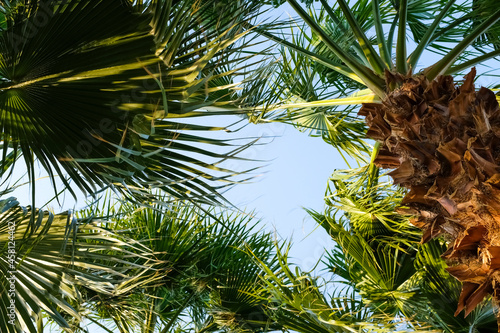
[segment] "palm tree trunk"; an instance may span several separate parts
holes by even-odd
[[[485,88],[475,90],[474,81],[476,72],[473,68],[461,86],[456,87],[451,76],[442,76],[431,82],[423,76],[404,77],[398,74],[386,73],[387,86],[397,88],[390,92],[381,104],[364,104],[360,111],[365,117],[369,127],[368,136],[381,142],[382,147],[375,162],[379,167],[396,169],[390,173],[395,182],[410,190],[403,200],[402,212],[414,215],[411,222],[423,230],[422,242],[426,242],[442,233],[451,244],[443,255],[449,266],[447,271],[463,283],[456,316],[464,309],[466,317],[487,295],[492,295],[496,301],[500,301],[500,111],[494,92]]]

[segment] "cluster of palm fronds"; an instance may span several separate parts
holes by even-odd
[[[282,327],[265,312],[271,301],[262,281],[263,273],[253,255],[272,267],[276,259],[273,237],[269,234],[253,230],[257,227],[250,217],[224,213],[213,209],[204,210],[184,202],[147,207],[124,203],[119,204],[104,200],[101,206],[93,205],[78,214],[86,217],[78,218],[72,213],[55,214],[23,207],[14,199],[2,201],[2,213],[0,217],[1,243],[3,249],[9,241],[7,229],[11,221],[17,226],[15,235],[17,263],[16,268],[16,325],[9,325],[8,307],[10,299],[7,293],[2,291],[0,321],[1,332],[42,332],[47,322],[69,332],[85,332],[90,322],[108,331],[117,329],[121,332],[163,332],[231,330],[251,331]],[[5,292],[9,289],[7,273],[11,270],[2,262],[2,285]],[[32,230],[31,215],[36,219],[36,228]],[[7,259],[7,251],[2,249],[2,257]]]
[[[249,93],[261,87],[260,78],[249,74],[250,69],[265,61],[265,51],[253,52],[252,47],[259,44],[242,25],[256,22],[256,16],[264,9],[261,1],[175,0],[132,1],[124,0],[21,0],[0,2],[0,123],[2,146],[1,170],[3,186],[24,160],[33,197],[41,194],[34,181],[40,169],[50,177],[56,197],[63,188],[76,196],[78,190],[98,198],[109,188],[127,202],[118,207],[110,204],[106,212],[94,205],[78,219],[73,211],[59,214],[22,206],[13,197],[2,202],[0,220],[0,300],[0,332],[42,332],[47,322],[69,332],[87,331],[86,326],[90,321],[108,331],[114,328],[122,332],[212,331],[222,329],[252,330],[276,324],[262,310],[269,301],[254,300],[248,294],[261,293],[260,270],[248,253],[249,249],[268,263],[272,259],[274,246],[269,234],[253,232],[254,223],[244,217],[228,215],[198,205],[223,202],[222,189],[244,180],[245,169],[229,170],[221,165],[228,159],[243,161],[238,154],[251,144],[251,139],[241,144],[228,134],[233,129],[209,124],[214,116],[241,116],[252,103],[239,90]],[[15,275],[15,298],[10,296],[10,271]],[[15,319],[11,320],[9,306],[15,300]]]
[[[120,197],[118,202],[102,196],[82,212],[54,213],[20,205],[13,197],[0,202],[0,332],[43,332],[46,325],[69,332],[85,332],[89,322],[108,332],[261,332],[279,330],[306,332],[390,332],[398,330],[460,332],[496,332],[498,312],[484,294],[493,293],[499,269],[494,261],[500,237],[492,230],[467,238],[466,250],[460,247],[467,233],[446,227],[451,223],[475,226],[476,221],[462,220],[444,208],[457,193],[443,193],[438,199],[431,195],[453,169],[441,155],[439,143],[429,141],[429,134],[440,130],[441,123],[424,131],[421,119],[433,112],[447,113],[446,107],[459,93],[444,94],[436,84],[423,85],[443,75],[458,75],[474,66],[493,65],[500,54],[500,11],[494,0],[409,0],[305,1],[309,9],[295,0],[286,0],[306,24],[257,24],[265,5],[279,6],[285,1],[158,0],[0,0],[0,122],[2,153],[0,169],[3,185],[23,159],[35,203],[35,176],[40,168],[50,177],[56,197],[63,187],[75,196],[79,190],[96,198],[112,192]],[[361,167],[334,173],[329,182],[326,213],[309,212],[337,243],[323,261],[335,278],[328,282],[293,267],[288,258],[288,245],[274,240],[270,234],[256,231],[252,217],[224,212],[206,205],[223,202],[222,189],[244,180],[244,170],[227,170],[223,163],[229,159],[244,161],[238,154],[253,142],[240,144],[225,135],[232,129],[208,124],[211,117],[245,115],[253,122],[282,121],[320,137],[340,151],[349,165],[353,160]],[[466,138],[477,132],[483,136],[466,143],[453,159],[466,170],[474,188],[463,200],[483,203],[473,195],[498,184],[498,107],[492,97],[487,123],[475,116],[467,118],[472,129],[460,131]],[[460,283],[450,277],[440,256],[448,246],[456,254],[455,263],[481,273],[481,282],[474,275],[460,293]],[[404,165],[413,171],[404,185],[412,190],[425,188],[418,202],[405,190],[384,182],[377,166],[396,168]],[[430,235],[420,244],[421,233],[399,207],[411,201],[420,218],[434,217],[443,223],[422,226]],[[282,45],[274,65],[267,66],[260,42],[266,39]],[[476,161],[489,161],[488,177],[467,167],[473,153]],[[12,276],[16,275],[14,322],[10,313]],[[426,143],[429,149],[403,149],[411,136],[413,145]],[[363,103],[368,128],[356,113]],[[465,318],[454,313],[457,305],[471,315]],[[449,127],[443,140],[455,140]],[[438,61],[422,61],[431,53]],[[480,109],[480,100],[467,103]],[[444,232],[452,238],[434,238]],[[379,140],[372,146],[366,137]]]
[[[33,188],[37,164],[53,179],[58,176],[64,186],[73,193],[77,188],[90,195],[107,187],[138,200],[148,196],[147,188],[159,188],[177,198],[187,198],[208,203],[221,201],[219,189],[241,180],[241,170],[234,171],[223,168],[221,162],[228,159],[238,159],[238,153],[246,147],[231,142],[234,138],[216,138],[208,134],[212,131],[229,131],[223,126],[207,125],[211,116],[242,114],[245,97],[237,93],[238,87],[247,81],[246,73],[250,64],[252,39],[242,27],[243,23],[253,22],[262,5],[257,1],[235,1],[224,7],[221,1],[87,1],[79,0],[69,1],[0,1],[0,17],[4,23],[0,33],[0,103],[2,111],[1,124],[4,157],[11,150],[22,153]],[[263,57],[251,61],[263,61]]]

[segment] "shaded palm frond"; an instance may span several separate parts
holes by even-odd
[[[106,229],[102,228],[100,221],[86,220],[78,220],[72,213],[54,214],[20,206],[16,200],[12,198],[1,202],[2,212],[0,217],[1,281],[1,296],[0,327],[3,332],[37,332],[36,323],[41,320],[42,312],[63,329],[70,330],[70,322],[82,320],[78,304],[83,301],[82,292],[109,297],[120,294],[123,286],[132,283],[142,283],[155,273],[148,271],[151,264],[151,257],[148,250],[138,243],[130,242]],[[131,250],[145,258],[146,265],[136,265],[136,271],[142,271],[142,279],[127,275],[130,269],[129,262],[125,259]],[[108,252],[112,249],[117,253],[114,257],[109,257]],[[35,223],[31,223],[33,214]]]
[[[220,202],[219,189],[244,179],[236,177],[241,172],[226,169],[219,164],[228,159],[237,159],[237,154],[251,143],[240,144],[211,136],[212,131],[228,130],[222,126],[210,126],[200,121],[185,121],[180,119],[240,114],[241,97],[234,90],[242,81],[237,79],[245,70],[248,57],[243,44],[238,44],[246,35],[240,28],[240,23],[253,20],[260,7],[258,0],[232,6],[226,17],[216,15],[220,1],[164,1],[142,2],[70,0],[61,5],[51,1],[28,1],[24,7],[18,1],[1,7],[12,12],[16,7],[21,14],[8,16],[7,28],[0,32],[0,78],[0,93],[2,140],[16,151],[21,151],[31,182],[34,178],[36,159],[52,179],[58,174],[67,188],[93,193],[104,187],[111,187],[133,198],[148,196],[144,189],[160,188],[178,198],[189,198],[203,202]]]
[[[159,196],[164,203],[156,203],[149,207],[125,202],[114,204],[110,201],[102,200],[99,205],[90,206],[83,214],[101,215],[113,221],[112,227],[125,236],[130,237],[152,251],[158,278],[151,284],[131,290],[116,297],[94,297],[89,303],[93,313],[100,313],[100,320],[110,319],[113,325],[105,324],[110,328],[114,326],[123,331],[137,330],[146,333],[153,332],[155,328],[160,332],[174,332],[185,325],[201,330],[261,331],[265,327],[281,328],[264,312],[269,300],[253,297],[255,293],[261,295],[265,290],[260,278],[264,273],[247,250],[252,250],[263,262],[270,263],[275,260],[274,247],[271,235],[257,230],[251,216],[232,213],[222,213],[215,209],[203,209],[187,202],[173,202],[167,197]],[[146,264],[145,258],[130,257],[137,266]],[[133,316],[125,315],[132,312]]]

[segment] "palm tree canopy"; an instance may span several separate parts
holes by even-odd
[[[151,266],[155,276],[151,284],[139,281],[125,293],[110,296],[105,294],[88,291],[82,317],[90,317],[109,329],[115,326],[122,332],[140,331],[144,333],[163,332],[176,332],[180,327],[182,332],[209,331],[260,332],[266,329],[281,329],[281,325],[268,315],[267,309],[272,301],[263,281],[265,273],[255,258],[273,267],[276,260],[275,244],[271,234],[258,230],[258,225],[251,215],[221,212],[217,209],[202,209],[186,202],[153,205],[149,207],[127,203],[115,203],[103,200],[80,214],[93,214],[103,215],[102,220],[118,234],[151,250],[152,257],[144,256],[142,252],[130,250],[130,260],[136,267],[130,276],[140,275],[142,266]],[[170,198],[162,198],[163,202],[170,202]],[[115,256],[111,248],[107,255]]]
[[[169,1],[77,0],[59,1],[41,0],[37,1],[0,1],[0,14],[3,23],[0,27],[0,92],[1,128],[4,158],[12,150],[21,152],[31,181],[35,178],[35,160],[53,180],[57,175],[72,192],[77,188],[89,193],[94,193],[104,187],[110,187],[136,198],[147,195],[144,188],[161,188],[175,197],[188,198],[205,202],[217,202],[221,197],[217,190],[242,178],[233,178],[239,173],[222,168],[219,163],[227,159],[237,159],[237,153],[246,147],[221,139],[215,139],[206,133],[226,128],[206,125],[202,122],[179,121],[183,118],[198,118],[204,116],[241,114],[242,97],[235,90],[244,74],[248,55],[244,54],[245,45],[236,44],[246,36],[239,24],[252,20],[261,7],[260,1],[236,2],[227,9],[227,16],[216,15],[220,1]]]

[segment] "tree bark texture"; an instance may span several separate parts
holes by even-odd
[[[444,233],[450,245],[443,257],[447,260],[449,273],[463,283],[456,316],[464,309],[466,316],[490,293],[496,301],[500,301],[500,109],[495,94],[490,90],[483,87],[476,91],[474,83],[476,72],[473,68],[459,88],[451,76],[442,76],[431,82],[423,76],[406,76],[386,72],[387,87],[395,87],[380,104],[364,104],[358,114],[365,116],[369,128],[367,136],[383,143],[375,163],[380,167],[395,169],[389,173],[395,183],[405,187],[409,190],[403,200],[401,211],[413,215],[412,223],[423,230],[422,243]]]

